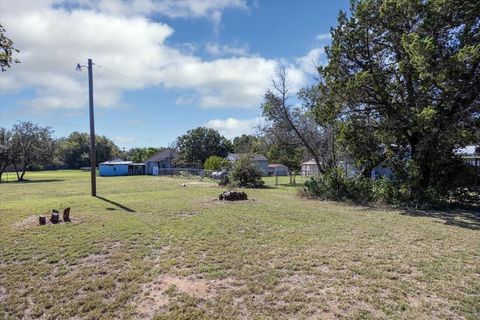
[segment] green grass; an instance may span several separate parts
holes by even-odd
[[[0,183],[0,319],[63,319],[74,317],[85,319],[120,319],[139,318],[176,319],[443,319],[480,319],[480,219],[477,212],[401,212],[302,199],[298,197],[296,188],[288,186],[288,177],[283,178],[276,188],[274,178],[265,178],[270,188],[247,190],[249,201],[224,204],[215,200],[222,189],[211,183],[162,177],[142,176],[98,178],[98,198],[89,197],[89,173],[76,171],[27,173],[28,183]],[[74,223],[42,226],[35,226],[36,215],[71,205]]]

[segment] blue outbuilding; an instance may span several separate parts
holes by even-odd
[[[116,176],[131,175],[135,175],[144,174],[144,170],[145,166],[143,163],[134,163],[131,161],[115,160],[110,161],[106,161],[99,164],[99,176]]]

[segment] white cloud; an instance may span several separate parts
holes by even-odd
[[[127,90],[135,90],[153,86],[184,89],[179,102],[192,101],[203,107],[230,107],[255,108],[259,106],[265,91],[271,84],[271,79],[279,61],[258,56],[241,56],[242,48],[222,46],[219,50],[235,57],[224,57],[209,61],[201,59],[190,52],[165,43],[174,31],[170,26],[139,15],[116,14],[117,6],[133,3],[138,13],[150,6],[149,1],[99,1],[97,9],[65,9],[61,7],[50,7],[54,0],[33,2],[33,6],[28,6],[30,2],[14,1],[2,2],[2,24],[7,28],[7,35],[13,39],[16,47],[22,51],[17,55],[21,62],[2,75],[1,91],[32,88],[37,95],[24,103],[29,106],[42,110],[49,109],[77,109],[86,106],[88,102],[86,72],[75,72],[76,62],[86,64],[87,58],[93,58],[95,64],[94,73],[95,103],[97,107],[116,107],[120,105],[122,93]],[[160,2],[153,4],[167,6],[171,15],[182,15],[173,8],[185,8],[191,15],[200,17],[214,10],[240,5],[243,1],[196,1]],[[305,72],[295,65],[289,65],[288,75],[293,89],[299,89],[306,81]],[[93,2],[89,0],[77,0],[81,8],[87,7]],[[100,65],[128,76],[124,77],[101,68]]]
[[[242,120],[233,118],[228,118],[226,119],[216,119],[208,121],[205,125],[205,127],[210,128],[217,130],[228,139],[232,139],[237,136],[244,134],[254,134],[255,130],[260,124],[260,118]]]
[[[321,33],[323,34],[319,34],[314,38],[318,41],[330,41],[331,39],[331,34],[329,33]]]
[[[215,57],[226,56],[250,56],[249,49],[247,44],[239,45],[235,45],[231,46],[227,45],[222,45],[215,43],[211,43],[211,42],[206,44],[205,49],[209,54]]]
[[[324,49],[322,48],[313,48],[315,49],[311,49],[305,56],[295,59],[300,68],[305,72],[309,74],[317,74],[317,67],[325,62],[324,59],[322,60],[324,53]]]

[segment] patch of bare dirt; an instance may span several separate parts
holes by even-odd
[[[39,223],[39,217],[34,215],[31,215],[23,220],[18,222],[13,223],[12,228],[17,229],[28,229],[36,227],[42,227],[49,226],[53,225],[47,217],[47,221],[46,225],[42,226]],[[82,222],[82,220],[78,218],[71,218],[71,222],[66,222],[60,221],[57,225],[69,223],[77,224]]]
[[[166,291],[171,288],[174,287],[176,291],[198,298],[209,298],[211,294],[211,288],[210,284],[207,280],[183,277],[178,277],[166,275],[163,275],[152,282],[147,284],[142,287],[142,292],[138,300],[139,300],[136,307],[137,313],[145,317],[150,317],[167,305],[172,301]]]
[[[150,283],[144,284],[139,297],[135,300],[137,313],[143,318],[150,318],[161,310],[173,301],[174,297],[169,293],[169,289],[174,288],[176,292],[184,294],[201,299],[211,299],[215,297],[219,291],[229,289],[237,286],[239,284],[231,279],[213,280],[208,280],[191,277],[186,277],[166,275],[162,275]]]

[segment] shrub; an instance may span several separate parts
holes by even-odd
[[[367,202],[373,200],[373,195],[371,185],[371,181],[367,178],[362,177],[348,178],[345,173],[345,171],[340,168],[333,168],[328,170],[323,174],[317,177],[313,177],[308,181],[305,184],[304,190],[307,195],[318,197],[324,200],[332,200],[336,201],[345,200],[349,200],[357,202]]]
[[[229,163],[228,160],[218,156],[210,156],[204,163],[204,169],[207,170],[221,170],[224,168],[228,167]]]
[[[240,158],[235,164],[231,172],[230,171],[229,179],[232,184],[236,186],[247,187],[258,187],[263,186],[262,174],[260,170],[255,163],[251,160],[251,156],[247,154],[243,154]]]

